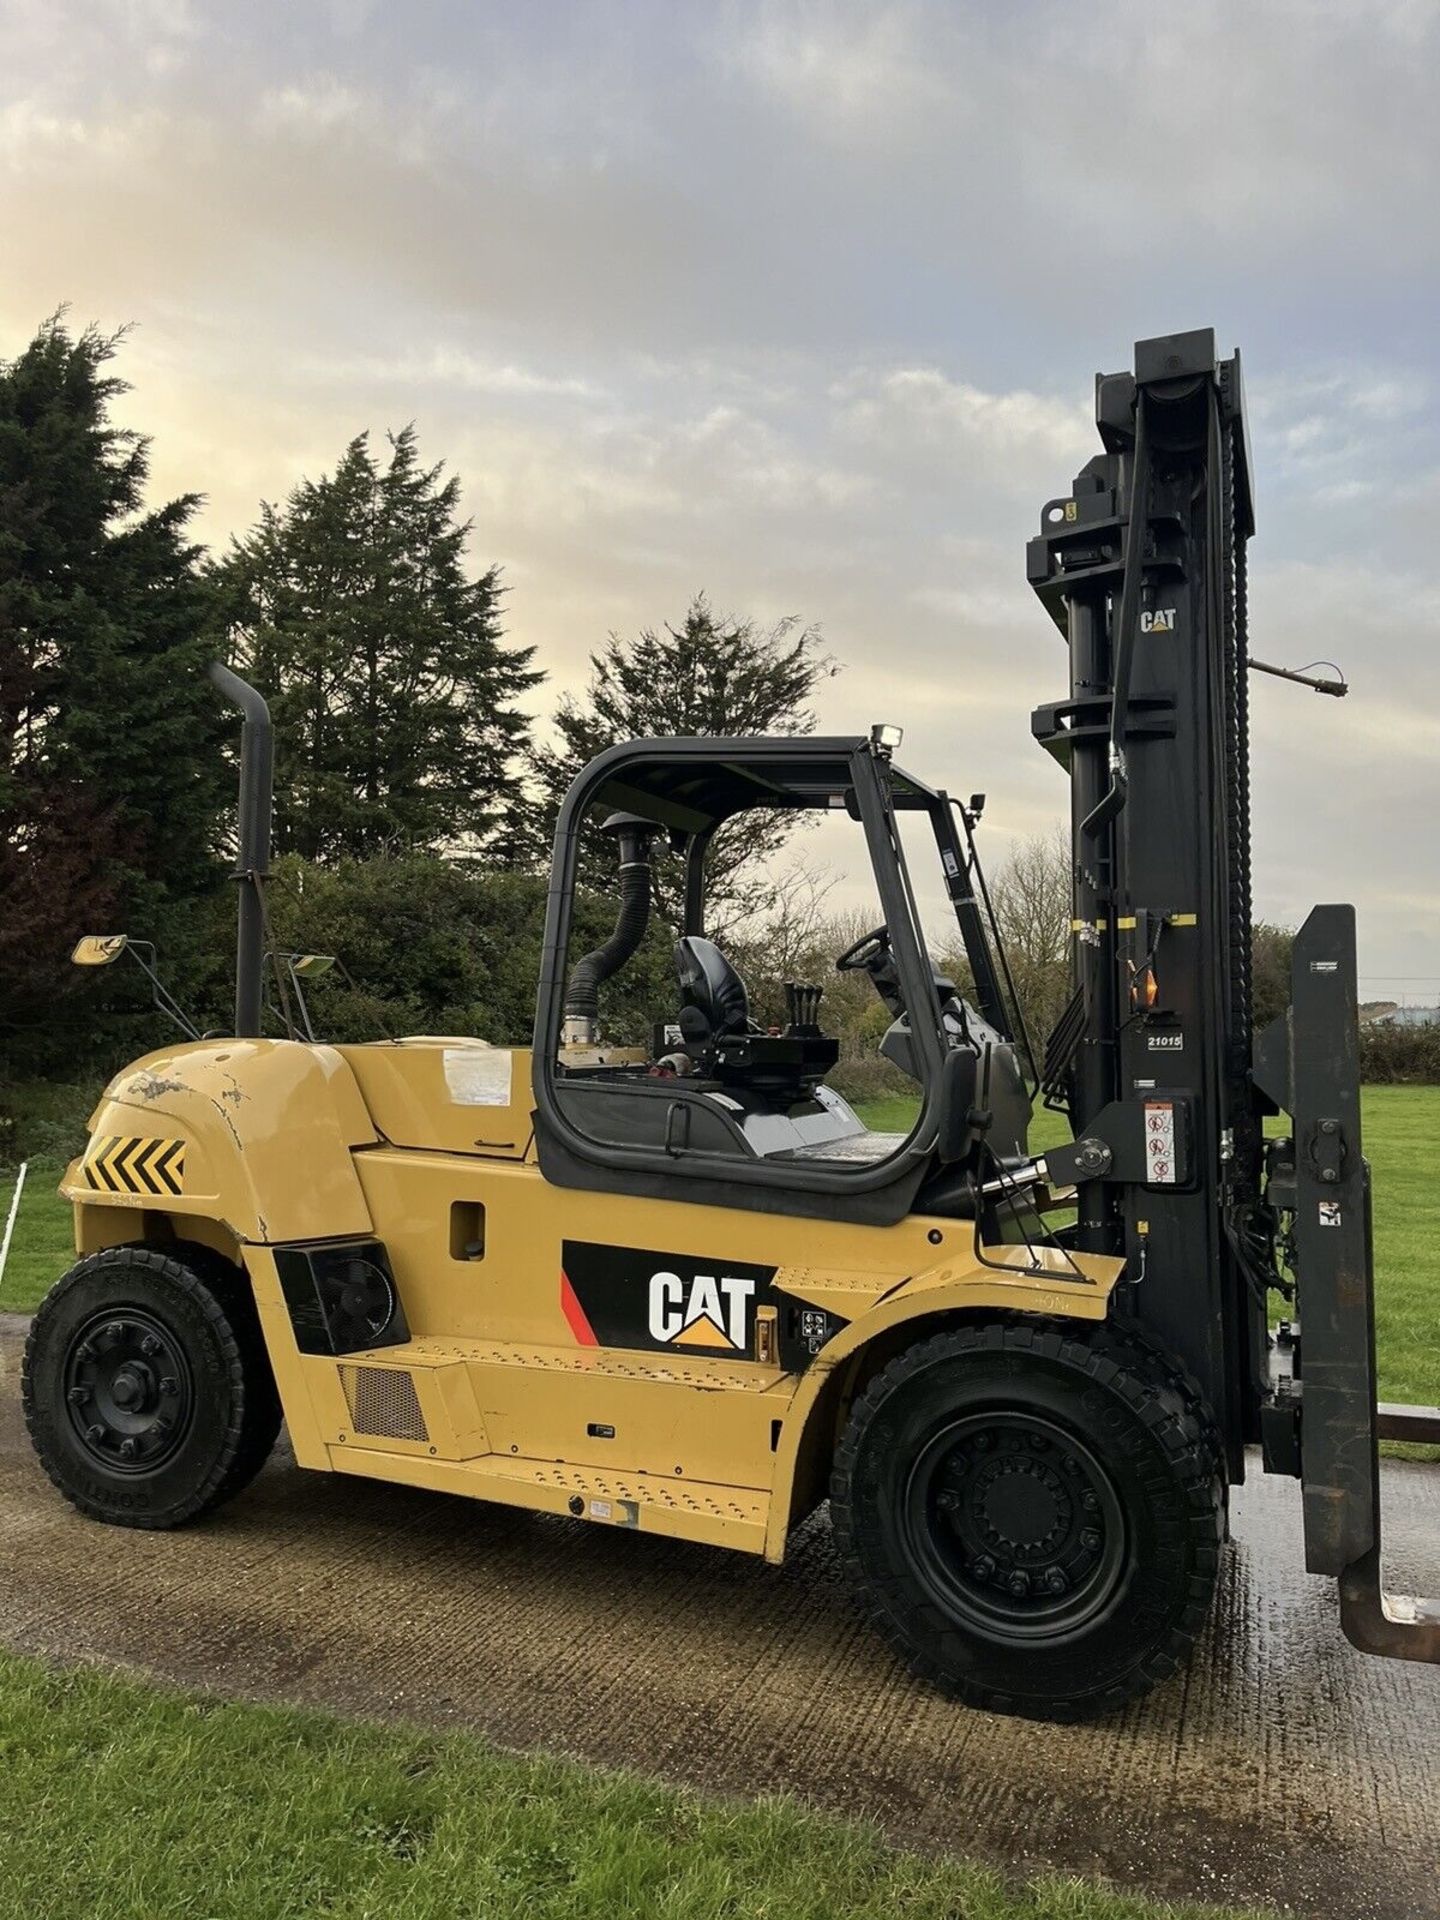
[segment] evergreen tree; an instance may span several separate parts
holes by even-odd
[[[468,578],[463,560],[471,526],[456,519],[460,480],[421,465],[413,427],[390,439],[388,460],[378,464],[363,433],[350,443],[332,475],[298,485],[283,508],[265,505],[258,523],[217,568],[234,656],[271,702],[277,733],[276,846],[319,860],[425,850],[483,850],[495,838],[515,759],[526,743],[528,722],[514,703],[543,677],[529,667],[532,650],[506,647],[501,639],[498,569]]]
[[[145,512],[148,441],[112,424],[111,407],[126,385],[106,369],[123,337],[88,329],[76,338],[57,314],[15,361],[0,364],[0,897],[0,1040],[14,1072],[94,1049],[98,1017],[108,1001],[127,999],[123,985],[87,999],[83,1020],[72,1014],[67,953],[78,933],[107,925],[164,942],[179,977],[194,963],[188,904],[220,880],[212,852],[228,784],[218,750],[222,713],[204,676],[211,599],[185,531],[198,499],[189,495]]]
[[[790,616],[765,629],[752,620],[717,616],[700,593],[691,603],[680,626],[645,630],[634,640],[613,635],[590,660],[590,677],[584,696],[563,695],[554,717],[555,745],[535,750],[531,763],[540,803],[534,811],[537,860],[547,860],[559,806],[571,782],[587,762],[610,745],[635,738],[675,736],[804,735],[816,724],[809,703],[818,685],[838,670],[821,649],[819,630]],[[774,858],[794,824],[785,815],[752,811],[718,832],[707,857],[707,927],[719,936],[738,920],[772,912],[785,885],[774,878]],[[598,889],[613,887],[613,858],[600,851],[586,862],[581,876]],[[679,880],[660,866],[659,903],[673,926],[679,918]]]

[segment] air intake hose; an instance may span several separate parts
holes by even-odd
[[[657,829],[655,823],[633,814],[615,813],[605,820],[600,831],[614,835],[618,845],[620,909],[613,934],[602,946],[584,955],[575,965],[569,978],[564,1007],[566,1042],[592,1043],[596,1037],[599,987],[627,963],[641,945],[648,923],[652,885],[651,844]]]

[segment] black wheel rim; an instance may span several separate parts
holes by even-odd
[[[1067,1429],[1044,1414],[1005,1409],[980,1412],[948,1424],[931,1438],[913,1464],[902,1499],[903,1527],[912,1563],[944,1612],[988,1639],[1022,1646],[1057,1645],[1088,1631],[1114,1611],[1124,1594],[1129,1550],[1123,1510],[1112,1477],[1093,1451]]]
[[[64,1385],[67,1415],[81,1448],[92,1460],[112,1472],[132,1475],[153,1472],[172,1456],[187,1434],[194,1411],[193,1376],[180,1340],[161,1320],[142,1310],[127,1307],[93,1316],[73,1336],[65,1358]]]

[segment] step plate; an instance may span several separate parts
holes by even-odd
[[[787,1377],[781,1368],[723,1360],[687,1359],[683,1361],[633,1352],[618,1353],[613,1349],[458,1341],[421,1337],[385,1352],[386,1364],[421,1368],[448,1366],[456,1363],[591,1375],[742,1393],[763,1393]]]
[[[750,1489],[639,1474],[618,1475],[561,1463],[491,1455],[460,1462],[378,1450],[333,1446],[328,1449],[330,1465],[338,1471],[610,1525],[763,1554],[769,1495]]]

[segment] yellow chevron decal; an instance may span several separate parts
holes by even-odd
[[[88,1185],[99,1192],[134,1194],[149,1197],[180,1196],[183,1191],[185,1142],[181,1140],[118,1136],[92,1140],[83,1168]]]

